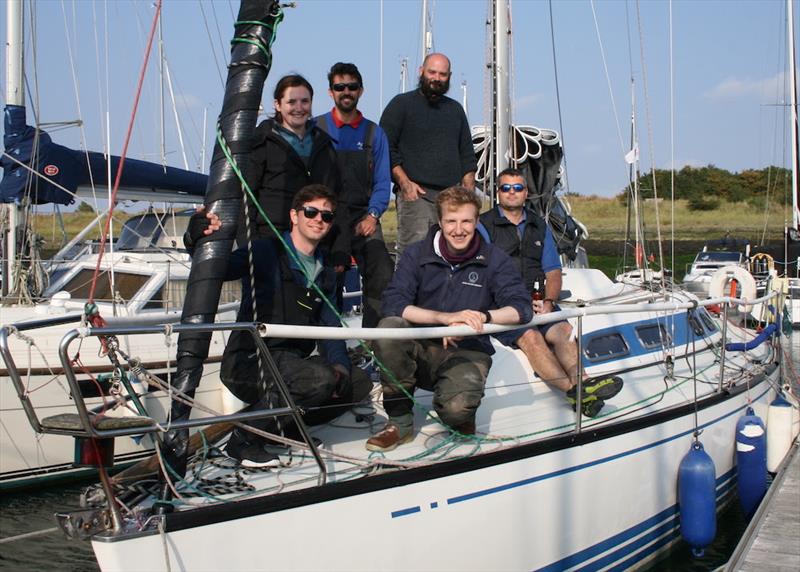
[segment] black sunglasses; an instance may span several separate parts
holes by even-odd
[[[361,87],[360,83],[356,82],[352,82],[348,83],[336,83],[332,85],[332,89],[337,92],[343,92],[346,88],[350,91],[358,91]]]
[[[523,192],[527,187],[523,184],[516,183],[518,184],[503,184],[499,186],[499,190],[504,193],[512,190],[512,189],[516,192]]]
[[[321,210],[315,207],[305,206],[300,209],[303,213],[306,218],[310,219],[314,219],[318,215],[320,215],[322,221],[326,223],[331,223],[334,219],[334,212],[327,210]]]

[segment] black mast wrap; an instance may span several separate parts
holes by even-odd
[[[205,200],[206,210],[217,214],[222,224],[218,231],[197,241],[193,255],[181,322],[192,324],[214,323],[229,256],[235,241],[242,211],[243,188],[239,178],[223,150],[223,143],[228,149],[233,161],[246,178],[250,152],[264,84],[271,65],[271,46],[276,27],[282,18],[279,3],[273,0],[242,0],[236,24],[222,108],[217,123],[218,136],[214,148]],[[211,333],[181,333],[178,340],[176,373],[171,382],[174,388],[193,397],[201,378],[211,339]],[[185,472],[188,441],[188,429],[167,431],[164,440],[165,461],[176,474],[167,477],[182,477]],[[189,417],[192,407],[173,399],[171,420],[183,420]]]

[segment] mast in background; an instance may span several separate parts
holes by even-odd
[[[509,46],[512,40],[512,33],[510,23],[510,8],[508,0],[493,0],[492,5],[491,27],[492,39],[491,80],[491,100],[492,104],[491,121],[491,154],[490,159],[491,165],[487,175],[485,188],[494,189],[497,174],[509,166],[510,137],[511,129],[510,63],[510,51]]]
[[[420,66],[422,66],[426,56],[432,51],[433,45],[432,32],[429,27],[430,21],[429,23],[428,4],[427,0],[423,0],[422,5],[422,40],[421,51]]]
[[[792,226],[795,231],[800,230],[800,189],[798,185],[798,172],[800,168],[800,157],[798,153],[798,121],[797,98],[797,79],[795,53],[794,20],[793,15],[793,0],[787,0],[788,49],[789,53],[788,59],[790,79],[789,83],[790,97],[790,121],[792,144],[792,197],[793,215]]]
[[[25,106],[24,81],[24,9],[22,0],[7,0],[6,69],[6,105]],[[0,205],[7,212],[7,226],[3,235],[0,239],[2,243],[2,268],[0,272],[0,296],[5,296],[10,292],[14,281],[12,275],[17,248],[16,239],[18,220],[18,208],[13,202],[6,205]]]

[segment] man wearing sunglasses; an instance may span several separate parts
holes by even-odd
[[[345,216],[351,232],[351,250],[362,278],[363,306],[362,327],[376,327],[380,317],[380,297],[392,277],[393,265],[385,244],[379,219],[388,207],[390,192],[389,148],[385,133],[378,125],[364,117],[357,107],[363,91],[362,75],[354,64],[339,62],[332,66],[328,75],[329,92],[335,107],[329,112],[316,118],[316,125],[332,137],[342,182],[342,190],[339,196],[340,209],[346,209]]]
[[[384,109],[380,123],[388,138],[390,149],[392,175],[395,185],[398,222],[397,255],[401,255],[407,246],[424,238],[429,228],[437,223],[436,196],[444,189],[457,184],[474,190],[477,165],[466,114],[460,103],[446,96],[450,86],[451,68],[449,59],[441,53],[432,53],[426,57],[419,71],[419,84],[417,89],[395,96]]]
[[[543,314],[559,310],[557,304],[562,284],[562,273],[560,260],[551,231],[545,221],[527,206],[527,183],[523,172],[509,167],[500,173],[497,180],[497,206],[481,215],[479,231],[483,237],[506,252],[515,262],[531,297],[533,309],[536,314]],[[506,345],[520,348],[525,354],[535,372],[550,386],[565,392],[567,399],[575,409],[578,353],[570,324],[563,320],[537,326],[495,334],[496,338]],[[582,411],[585,416],[594,417],[600,413],[605,401],[618,393],[623,385],[620,377],[601,377],[594,379],[585,379],[583,383]]]
[[[251,287],[250,253],[246,247],[234,251],[229,258],[226,280],[242,279],[242,298],[237,321],[285,324],[301,326],[341,326],[336,313],[329,303],[335,304],[337,299],[337,280],[335,270],[316,248],[331,230],[337,206],[336,196],[325,185],[313,184],[302,188],[295,194],[289,214],[291,229],[277,237],[254,240],[252,244],[253,276]],[[296,404],[306,410],[325,405],[326,409],[306,415],[308,423],[328,421],[354,401],[354,388],[351,379],[351,364],[343,341],[329,340],[265,338],[270,353]],[[250,332],[232,331],[225,349],[220,375],[223,382],[234,395],[249,405],[248,411],[282,406],[283,400],[258,355]],[[278,458],[267,441],[248,431],[236,427],[226,447],[226,453],[245,467],[277,466]],[[221,227],[216,214],[200,211],[193,218],[184,241],[189,250],[200,236],[211,234]],[[278,419],[269,418],[248,422],[252,427],[274,433],[288,421],[286,416]],[[372,386],[360,369],[353,368],[359,400]],[[251,291],[254,286],[257,313],[254,317]],[[267,379],[267,392],[259,380]],[[311,355],[317,348],[320,355]]]
[[[437,197],[438,226],[431,227],[425,239],[410,246],[402,255],[394,276],[383,298],[384,317],[379,327],[400,328],[418,326],[469,326],[477,332],[482,332],[484,323],[517,324],[528,322],[532,316],[532,309],[524,286],[509,257],[500,249],[483,241],[476,232],[480,203],[473,189],[452,186]],[[389,451],[414,439],[413,393],[417,386],[434,391],[433,406],[440,421],[458,434],[471,435],[476,432],[476,413],[481,401],[494,350],[487,335],[458,338],[450,336],[441,339],[375,340],[375,352],[385,368],[381,373],[384,408],[389,418],[385,427],[365,443],[370,451]]]

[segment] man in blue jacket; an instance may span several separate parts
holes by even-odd
[[[337,282],[335,270],[316,248],[331,230],[337,203],[335,195],[324,185],[312,184],[302,188],[295,194],[289,214],[292,229],[280,235],[285,245],[277,237],[257,240],[252,243],[253,277],[257,314],[253,315],[248,248],[240,248],[230,255],[226,280],[242,279],[242,298],[237,322],[259,322],[305,326],[342,326],[330,303],[337,301]],[[353,400],[352,368],[343,340],[326,340],[266,338],[265,342],[296,405],[305,409],[326,405],[346,405]],[[260,364],[250,332],[233,331],[226,346],[219,376],[231,392],[249,405],[248,410],[267,409],[282,406],[283,402],[273,380]],[[226,453],[245,467],[277,466],[279,458],[266,447],[268,442],[251,432],[236,427],[226,447]],[[186,248],[202,233],[207,235],[219,228],[219,220],[213,213],[198,217],[202,224],[190,230]],[[282,416],[279,422],[269,417],[247,423],[263,431],[275,432],[290,419]],[[266,378],[266,390],[260,379]],[[320,354],[311,356],[316,348]]]
[[[528,322],[532,316],[531,304],[520,276],[509,257],[501,250],[483,241],[476,231],[480,203],[474,192],[463,187],[452,187],[440,192],[436,202],[439,225],[430,229],[425,239],[412,245],[403,253],[390,286],[384,294],[382,310],[385,316],[379,327],[448,326],[468,326],[481,333],[485,323],[516,324]],[[374,350],[387,371],[381,371],[384,407],[389,419],[384,429],[366,442],[367,450],[389,451],[413,439],[413,392],[417,385],[434,392],[433,406],[440,420],[459,434],[475,434],[475,414],[483,396],[484,386],[494,351],[487,335],[473,337],[414,340],[377,340]]]
[[[331,137],[336,152],[342,188],[339,198],[339,207],[351,233],[351,249],[362,278],[363,308],[362,327],[375,327],[380,319],[380,302],[382,294],[391,279],[394,267],[384,241],[380,221],[389,204],[391,182],[389,148],[385,133],[378,125],[364,117],[357,107],[363,91],[362,75],[354,64],[339,62],[332,66],[328,75],[329,93],[335,104],[331,111],[316,118],[316,125]]]

